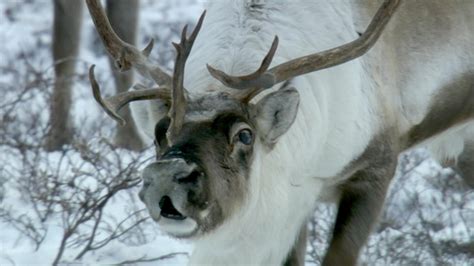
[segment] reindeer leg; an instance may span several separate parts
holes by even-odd
[[[377,219],[384,202],[388,186],[395,172],[396,166],[396,158],[390,160],[382,166],[371,167],[357,172],[345,183],[340,186],[341,196],[335,225],[331,242],[326,255],[323,261],[322,265],[356,265],[359,253],[362,247],[370,234],[371,230]]]
[[[300,232],[284,264],[282,265],[287,266],[303,266],[305,263],[305,259],[307,240],[307,223],[305,222],[302,226],[300,230]]]

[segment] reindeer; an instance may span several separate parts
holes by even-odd
[[[462,152],[464,142],[472,140],[474,135],[474,33],[470,28],[474,23],[474,1],[406,1],[400,7],[400,0],[386,0],[378,6],[375,1],[282,1],[233,0],[211,1],[189,37],[185,26],[179,44],[173,43],[178,52],[172,76],[148,59],[153,47],[153,40],[142,51],[116,37],[98,0],[87,0],[89,11],[105,46],[121,71],[134,68],[143,76],[155,81],[158,87],[148,89],[138,85],[133,90],[104,99],[91,67],[89,75],[95,99],[112,118],[124,125],[125,121],[116,111],[131,102],[133,117],[145,138],[156,144],[156,159],[143,170],[143,187],[139,194],[153,219],[171,236],[195,240],[195,248],[189,264],[236,265],[303,265],[306,242],[306,223],[318,201],[335,201],[339,205],[332,238],[323,265],[355,265],[359,253],[378,217],[400,152],[424,145],[441,159],[455,158]]]

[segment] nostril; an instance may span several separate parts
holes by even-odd
[[[180,175],[175,176],[175,180],[180,184],[190,184],[194,185],[198,183],[198,180],[201,175],[202,174],[198,171],[194,171],[187,175],[182,176]]]
[[[171,203],[171,198],[170,200],[169,196],[164,196],[160,199],[159,204],[160,209],[164,209],[164,208],[166,205]]]

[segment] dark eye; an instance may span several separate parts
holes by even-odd
[[[252,143],[252,139],[253,137],[252,132],[248,129],[242,129],[238,134],[239,141],[246,145],[250,145]]]

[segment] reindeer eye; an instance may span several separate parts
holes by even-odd
[[[253,137],[252,132],[248,129],[242,129],[238,134],[239,141],[246,145],[250,145],[252,143],[252,139]]]

